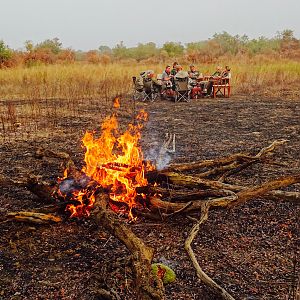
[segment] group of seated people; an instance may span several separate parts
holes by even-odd
[[[151,80],[156,90],[163,94],[166,89],[171,88],[175,90],[175,83],[177,79],[182,79],[186,78],[188,83],[188,88],[191,92],[190,95],[193,100],[197,94],[201,93],[202,96],[210,97],[213,92],[213,85],[216,80],[221,80],[222,84],[230,83],[229,82],[231,75],[229,66],[225,66],[225,68],[218,66],[215,72],[209,76],[205,76],[197,70],[194,64],[189,65],[189,71],[184,71],[181,65],[174,61],[172,69],[170,65],[167,65],[161,76],[156,76],[154,71],[150,70],[143,72],[146,79]]]

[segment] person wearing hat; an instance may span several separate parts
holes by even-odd
[[[155,72],[152,70],[148,70],[147,73],[147,79],[152,81],[153,87],[155,91],[160,93],[161,91],[161,83],[157,80]]]
[[[181,65],[177,65],[176,69],[177,71],[174,77],[175,78],[184,78],[189,77],[189,76],[188,72],[184,71],[183,72],[183,67]]]

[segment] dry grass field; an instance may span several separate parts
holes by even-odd
[[[164,64],[158,65],[138,65],[128,60],[127,63],[100,65],[83,64],[39,66],[27,68],[0,69],[0,97],[1,137],[5,138],[8,132],[16,131],[19,127],[25,126],[25,130],[17,130],[21,135],[29,132],[34,134],[38,128],[42,128],[45,133],[47,127],[52,128],[54,120],[58,117],[76,116],[82,114],[80,110],[82,106],[91,107],[96,100],[99,106],[109,103],[115,96],[130,97],[132,90],[132,82],[131,77],[138,74],[141,70],[152,69],[158,74],[164,70]],[[252,61],[243,60],[239,63],[235,62],[219,62],[220,65],[230,64],[232,71],[232,92],[233,96],[239,95],[253,97],[293,99],[299,98],[300,84],[300,62],[287,60],[277,61],[269,60],[263,57]],[[215,65],[199,65],[199,70],[204,74],[210,74],[214,71]],[[183,67],[188,70],[188,65]]]

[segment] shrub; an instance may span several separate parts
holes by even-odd
[[[5,67],[7,67],[10,59],[11,59],[12,55],[12,51],[5,45],[3,40],[1,40],[0,43],[0,68]]]

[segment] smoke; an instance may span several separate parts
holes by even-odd
[[[67,178],[60,182],[59,187],[60,192],[65,195],[67,196],[71,196],[74,192],[79,191],[87,187],[91,179],[91,178],[84,174],[78,178]]]
[[[172,156],[170,154],[175,154],[175,133],[166,132],[163,136],[163,134],[157,123],[152,123],[149,120],[144,128],[146,130],[143,132],[144,138],[145,145],[144,149],[144,158],[149,161],[156,166],[156,170],[161,170],[167,167],[172,160]],[[150,144],[150,149],[148,148]],[[151,112],[154,113],[156,112]]]
[[[156,142],[152,144],[152,148],[145,152],[145,159],[150,161],[156,166],[157,170],[161,170],[167,167],[170,162],[172,158],[171,157],[168,153],[167,151],[162,151],[162,149],[158,144],[157,142]]]

